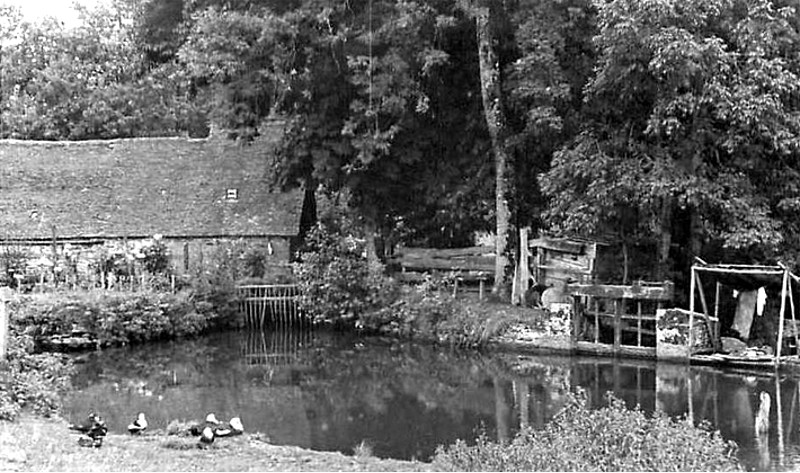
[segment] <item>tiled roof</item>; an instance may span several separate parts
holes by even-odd
[[[298,234],[303,192],[272,193],[266,175],[280,127],[275,125],[274,136],[245,146],[221,139],[153,138],[59,142],[0,140],[0,239],[52,239],[54,227],[57,238],[144,237],[160,234],[166,236],[289,236]],[[226,198],[228,189],[237,189],[239,200],[231,201]]]

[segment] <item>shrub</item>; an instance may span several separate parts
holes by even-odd
[[[151,243],[145,246],[141,249],[142,255],[142,262],[146,270],[152,275],[159,274],[164,274],[168,272],[170,264],[169,252],[167,247],[161,239],[154,239]]]
[[[358,319],[370,311],[391,302],[395,292],[393,283],[383,273],[382,265],[370,265],[365,255],[364,242],[356,237],[351,224],[347,221],[335,223],[320,223],[307,234],[304,248],[300,255],[300,262],[294,265],[294,272],[301,294],[299,306],[317,322],[355,326]]]
[[[718,431],[711,431],[706,423],[696,427],[682,419],[674,420],[659,411],[650,417],[638,409],[628,410],[622,401],[609,396],[609,406],[594,410],[587,407],[586,398],[580,395],[573,397],[566,407],[552,421],[539,431],[528,428],[522,430],[507,444],[492,441],[482,433],[473,447],[460,440],[450,447],[438,447],[433,461],[434,469],[454,471],[739,471],[743,468],[735,457],[736,443],[723,441]]]
[[[174,294],[168,293],[59,293],[25,297],[14,303],[12,323],[26,330],[39,341],[63,335],[68,335],[76,330],[88,333],[100,346],[137,343],[153,340],[197,335],[211,328],[223,329],[237,326],[239,320],[233,295],[221,288],[200,288],[196,290]]]
[[[427,338],[437,342],[453,346],[476,348],[483,346],[500,333],[510,324],[511,320],[501,313],[488,313],[471,303],[456,299],[450,295],[451,277],[435,277],[426,275],[424,280],[416,286],[399,289],[399,285],[395,283],[393,301],[370,312],[360,318],[366,328],[408,337]]]
[[[29,409],[41,415],[49,416],[59,411],[61,407],[61,396],[70,386],[70,380],[73,370],[73,364],[66,356],[59,354],[34,354],[32,336],[18,333],[15,329],[9,338],[9,344],[5,366],[0,371],[0,420],[14,420],[22,409]]]

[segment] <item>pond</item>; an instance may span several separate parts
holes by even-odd
[[[493,438],[510,438],[521,425],[542,426],[563,406],[568,390],[583,387],[593,406],[605,405],[605,394],[611,390],[630,407],[638,405],[648,413],[658,408],[673,416],[690,416],[696,423],[705,419],[740,446],[739,456],[749,470],[794,470],[800,467],[800,385],[795,378],[726,372],[707,368],[608,358],[545,356],[515,353],[483,353],[456,351],[382,338],[362,338],[326,332],[241,332],[218,333],[199,339],[111,349],[80,355],[73,391],[66,400],[65,416],[72,421],[83,419],[89,410],[96,410],[105,417],[111,430],[122,433],[138,412],[146,412],[153,429],[165,428],[171,420],[199,420],[212,411],[221,419],[240,415],[247,431],[264,433],[272,443],[350,454],[363,441],[377,457],[429,460],[437,445],[453,443],[457,439],[474,439],[481,429]],[[753,422],[762,390],[773,396],[769,438],[755,441]]]

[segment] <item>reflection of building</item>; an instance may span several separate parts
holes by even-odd
[[[162,235],[171,257],[171,265],[178,275],[214,265],[219,259],[246,248],[258,252],[270,271],[284,271],[289,260],[291,244],[300,231],[304,197],[302,192],[274,193],[270,191],[269,173],[276,144],[284,128],[278,123],[266,129],[265,138],[251,145],[243,145],[220,138],[197,139],[181,138],[147,138],[86,141],[82,142],[0,141],[0,205],[4,218],[0,236],[3,245],[31,253],[31,260],[38,256],[55,257],[57,266],[83,273],[103,255],[118,252],[129,257],[136,254],[155,235]]]

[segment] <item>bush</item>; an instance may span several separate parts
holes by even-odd
[[[47,417],[58,412],[61,407],[61,396],[70,386],[70,380],[73,370],[73,363],[63,354],[33,354],[33,337],[12,331],[9,341],[7,360],[4,367],[0,368],[0,420],[14,420],[22,409],[30,409],[36,413]]]
[[[609,396],[609,406],[595,410],[589,409],[584,396],[574,396],[565,409],[540,431],[527,428],[519,432],[511,442],[504,444],[491,441],[483,434],[478,437],[476,445],[470,446],[460,440],[450,447],[438,447],[433,462],[435,470],[464,471],[742,471],[742,466],[735,457],[736,445],[721,438],[718,431],[711,431],[707,424],[694,426],[681,419],[675,421],[659,411],[650,417],[638,409],[628,410],[622,401]]]
[[[175,294],[167,293],[56,293],[39,296],[27,296],[14,303],[12,323],[26,330],[38,340],[46,340],[78,331],[88,333],[100,346],[138,343],[153,340],[197,335],[209,329],[222,329],[237,326],[239,320],[233,295],[221,289],[202,288],[194,291]]]
[[[347,221],[335,223],[320,223],[307,234],[304,248],[300,255],[300,262],[294,265],[294,273],[301,293],[300,306],[316,323],[355,326],[361,317],[371,311],[390,303],[395,296],[396,287],[383,273],[382,265],[370,266],[365,255],[364,242],[356,237]]]
[[[418,285],[401,289],[396,282],[393,294],[393,301],[362,316],[361,321],[366,328],[408,337],[426,338],[441,343],[453,346],[476,348],[483,346],[500,333],[510,324],[511,320],[502,314],[488,313],[474,304],[456,299],[450,295],[451,282],[449,277],[434,277],[426,275],[425,279]]]
[[[145,268],[151,275],[164,274],[168,272],[170,265],[169,250],[161,239],[154,239],[152,243],[142,248],[142,261]]]

